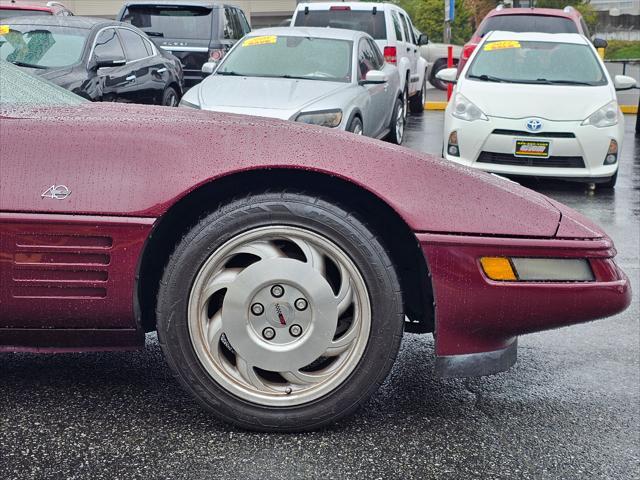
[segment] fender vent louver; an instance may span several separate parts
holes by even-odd
[[[25,234],[16,236],[16,241],[12,277],[12,296],[16,298],[105,298],[107,294],[108,267],[111,259],[112,238],[104,236],[89,236],[34,234]]]

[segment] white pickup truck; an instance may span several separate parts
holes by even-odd
[[[448,48],[448,44],[429,42],[427,35],[422,33],[416,29],[414,34],[423,39],[424,44],[420,45],[420,53],[422,58],[426,60],[428,64],[427,79],[433,86],[441,90],[446,90],[446,84],[436,77],[437,72],[447,67]],[[454,67],[458,63],[462,50],[462,46],[453,45],[453,59]]]
[[[373,37],[384,56],[386,62],[394,65],[399,69],[404,100],[404,112],[419,113],[423,111],[425,101],[428,65],[426,60],[420,56],[419,47],[428,40],[415,35],[415,29],[408,14],[403,9],[391,3],[355,2],[307,2],[298,4],[291,20],[291,26],[300,27],[329,27],[364,31]]]

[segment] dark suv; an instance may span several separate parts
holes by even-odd
[[[205,76],[201,70],[204,63],[211,61],[218,62],[235,42],[252,30],[243,11],[235,6],[204,1],[161,0],[126,1],[116,19],[130,23],[144,31],[159,47],[171,52],[182,61],[184,72],[185,85],[189,87],[201,81]]]

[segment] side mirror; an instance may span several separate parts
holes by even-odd
[[[381,84],[385,83],[389,80],[387,76],[384,72],[377,70],[369,70],[366,75],[365,80],[359,81],[360,85],[373,84]]]
[[[637,86],[636,80],[632,77],[627,76],[623,75],[616,75],[614,78],[614,86],[617,91],[633,89]]]
[[[207,62],[203,64],[202,69],[201,68],[202,73],[209,75],[213,73],[217,66],[217,62]]]
[[[593,40],[593,44],[596,49],[602,48],[606,48],[608,47],[608,43],[607,40],[600,38],[594,38]]]
[[[418,39],[418,44],[419,46],[426,45],[429,43],[428,35],[423,33],[423,34],[420,35]]]
[[[126,59],[122,57],[101,57],[95,56],[94,64],[96,69],[107,67],[111,67],[120,66],[126,64]]]
[[[457,68],[447,68],[437,71],[436,78],[444,82],[453,84],[457,83]]]

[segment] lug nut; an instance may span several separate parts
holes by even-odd
[[[251,307],[251,310],[253,314],[257,316],[262,315],[263,311],[264,313],[264,308],[262,304],[258,303],[254,303]]]
[[[262,334],[264,338],[268,340],[272,340],[275,336],[276,333],[274,329],[270,327],[266,327],[268,328],[263,329]]]
[[[302,333],[302,327],[299,325],[295,324],[291,326],[289,330],[290,334],[294,337],[297,337],[301,335]]]
[[[280,285],[274,285],[271,289],[271,295],[274,297],[279,298],[283,296],[284,294],[284,288]]]
[[[295,307],[298,311],[302,311],[306,310],[308,306],[308,302],[303,298],[298,298],[294,303]]]

